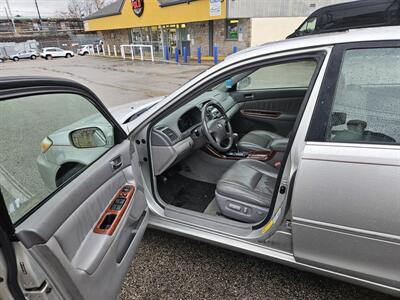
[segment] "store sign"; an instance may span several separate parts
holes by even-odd
[[[221,16],[221,0],[209,0],[210,2],[210,16]]]
[[[133,11],[137,17],[139,17],[143,14],[144,8],[144,0],[131,0],[131,3]]]

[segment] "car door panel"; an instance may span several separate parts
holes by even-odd
[[[118,292],[124,276],[145,230],[148,221],[147,206],[142,185],[134,179],[131,165],[130,152],[130,141],[125,141],[109,151],[89,168],[53,197],[39,208],[17,228],[17,235],[28,249],[33,257],[37,258],[43,269],[47,270],[58,267],[56,272],[61,274],[67,273],[69,278],[78,288],[79,293],[86,299],[107,299],[115,297]],[[131,200],[115,231],[112,235],[95,233],[94,229],[101,216],[121,187],[127,184],[135,186],[135,190]],[[110,162],[119,154],[122,159],[122,165],[117,171],[112,168]],[[53,256],[53,260],[47,261],[49,253]]]
[[[319,145],[306,145],[294,189],[293,198],[293,220],[292,224],[293,234],[294,255],[299,262],[312,262],[317,265],[380,283],[400,288],[400,224],[399,220],[400,208],[398,204],[399,186],[400,179],[398,150],[377,148],[334,145]],[[314,174],[318,174],[317,181]]]
[[[290,132],[296,118],[306,92],[306,89],[294,89],[292,90],[267,90],[239,91],[232,93],[235,101],[241,104],[240,112],[234,116],[232,123],[233,129],[241,135],[253,130],[265,130],[272,131],[285,136]]]

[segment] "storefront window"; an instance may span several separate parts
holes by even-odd
[[[239,21],[237,20],[227,20],[226,25],[226,38],[230,40],[238,40],[238,25]]]

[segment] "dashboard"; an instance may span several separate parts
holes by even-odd
[[[229,93],[216,90],[212,90],[204,93],[187,103],[178,108],[156,124],[153,128],[151,134],[151,146],[153,166],[155,175],[159,175],[168,168],[182,159],[194,150],[203,147],[207,142],[206,138],[201,127],[202,120],[201,115],[202,108],[207,102],[212,101],[218,102],[223,108],[230,119],[234,114],[239,111],[239,106],[230,95]],[[207,117],[212,118],[217,117],[219,113],[215,108],[207,112]]]
[[[201,112],[200,108],[196,107],[193,107],[186,112],[178,119],[178,123],[177,124],[179,129],[181,133],[183,133],[188,130],[195,125],[201,123]]]

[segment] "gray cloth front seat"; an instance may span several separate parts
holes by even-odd
[[[242,159],[233,164],[231,168],[227,170],[217,184],[216,191],[216,201],[220,210],[223,215],[236,220],[249,223],[253,223],[261,221],[267,214],[271,203],[277,178],[277,170],[271,166],[263,162],[251,159]]]
[[[267,151],[274,140],[284,139],[284,137],[278,134],[272,132],[260,130],[256,130],[248,133],[241,138],[237,145],[238,151],[251,152],[263,152]]]

